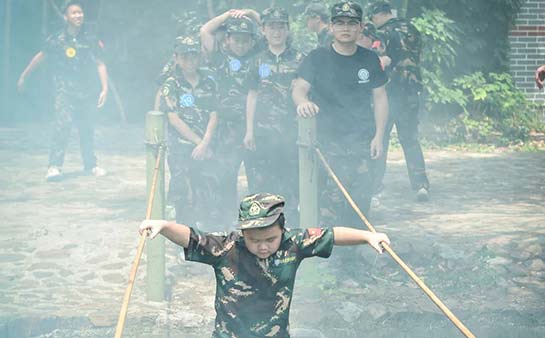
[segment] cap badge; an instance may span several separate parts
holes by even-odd
[[[253,217],[259,215],[261,210],[261,207],[258,202],[253,202],[250,207],[248,213],[250,214],[248,215]]]

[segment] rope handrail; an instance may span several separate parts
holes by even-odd
[[[424,292],[439,308],[458,329],[468,338],[475,338],[475,336],[447,307],[427,286],[412,270],[393,250],[388,244],[382,243],[383,248],[387,251],[394,260],[416,283]],[[377,233],[375,229],[362,212],[338,178],[330,166],[322,153],[318,147],[315,147],[314,149],[329,175],[337,185],[351,206],[371,232]]]
[[[121,338],[124,328],[130,299],[138,267],[140,262],[147,236],[147,233],[141,233],[139,242],[135,259],[130,272],[129,281],[125,293],[121,309],[119,315],[114,338]],[[163,144],[159,144],[157,151],[156,159],[151,187],[147,205],[146,220],[150,220],[151,216],[158,178],[159,170],[161,163],[164,146]]]

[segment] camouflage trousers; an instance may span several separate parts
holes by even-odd
[[[288,133],[281,134],[273,130],[256,129],[256,151],[246,151],[244,162],[248,181],[249,192],[254,193],[265,192],[282,195],[286,200],[286,206],[285,211],[288,219],[296,220],[297,215],[298,197],[298,155],[295,135],[285,135]]]
[[[361,137],[348,136],[331,140],[320,140],[320,148],[326,159],[338,178],[361,210],[366,216],[369,209],[373,188],[373,184],[370,169],[370,141]],[[327,225],[359,227],[361,221],[333,180],[329,176],[320,162],[320,197],[320,222]]]
[[[182,144],[178,142],[176,137],[176,140],[169,140],[168,158],[167,159],[170,171],[170,180],[167,200],[175,207],[177,222],[197,227],[198,224],[202,225],[206,231],[215,231],[224,229],[216,229],[216,224],[219,224],[218,198],[219,182],[215,170],[217,166],[217,161],[212,159],[208,160],[195,160],[191,158],[191,154],[194,148],[194,144]]]
[[[222,214],[226,217],[225,224],[229,224],[235,221],[238,215],[237,211],[238,209],[239,198],[237,189],[238,181],[238,175],[244,155],[243,139],[244,137],[244,121],[239,121],[235,122],[219,122],[217,138],[218,146],[218,176],[220,183],[219,190],[220,202],[219,206],[222,210]]]
[[[55,120],[53,124],[53,132],[50,146],[49,159],[49,166],[63,167],[65,152],[71,133],[72,126],[75,125],[78,130],[80,141],[80,150],[85,170],[90,170],[96,166],[96,159],[94,151],[94,118],[93,113],[96,109],[96,103],[93,98],[85,96],[70,94],[63,91],[58,91],[55,98]]]
[[[384,152],[381,158],[373,162],[373,173],[375,184],[374,190],[376,194],[382,190],[383,180],[386,169],[387,156],[389,145],[391,132],[394,125],[396,126],[397,134],[404,153],[409,179],[411,186],[415,191],[423,187],[429,189],[429,182],[426,173],[424,156],[418,138],[418,127],[419,97],[418,93],[411,94],[404,92],[399,93],[393,92],[390,96],[389,108],[390,116],[386,127],[383,144],[384,148]]]

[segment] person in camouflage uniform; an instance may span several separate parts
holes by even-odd
[[[213,160],[213,155],[211,143],[217,124],[217,87],[214,79],[199,68],[201,55],[200,45],[197,40],[190,37],[186,37],[177,42],[174,53],[176,62],[170,75],[165,81],[161,88],[161,110],[168,113],[168,162],[171,174],[168,199],[175,207],[177,220],[188,220],[195,224],[198,220],[205,224],[216,221],[209,209],[209,205],[214,205],[218,202],[216,198],[219,188],[217,176],[214,172],[217,165]]]
[[[377,28],[385,45],[385,54],[391,59],[391,63],[386,69],[390,79],[387,89],[390,100],[390,115],[384,138],[384,156],[378,161],[375,180],[376,184],[375,190],[380,189],[386,168],[387,154],[391,130],[394,124],[404,153],[411,185],[414,190],[419,201],[428,201],[429,182],[426,174],[424,156],[418,138],[418,123],[419,99],[422,88],[420,68],[420,58],[422,41],[420,34],[417,30],[409,21],[394,17],[390,3],[386,1],[379,1],[371,5],[369,12],[369,16]]]
[[[326,6],[320,2],[315,1],[308,4],[303,15],[305,17],[307,29],[311,32],[315,33],[317,38],[317,43],[316,48],[321,47],[330,47],[333,40],[331,34],[329,30],[329,15],[328,10]]]
[[[244,162],[250,191],[268,191],[285,196],[294,208],[290,208],[289,215],[294,218],[297,204],[298,174],[298,162],[296,141],[297,137],[297,124],[296,117],[293,113],[295,108],[290,96],[291,85],[296,77],[297,68],[304,55],[288,44],[289,28],[289,17],[286,10],[278,8],[268,8],[261,15],[264,35],[268,42],[268,48],[256,56],[256,61],[250,75],[254,78],[256,90],[249,91],[247,100],[246,133],[244,140],[245,147],[249,150]]]
[[[382,151],[382,140],[388,113],[388,105],[385,87],[387,77],[380,64],[379,58],[373,51],[357,46],[356,42],[363,28],[361,7],[353,2],[343,2],[333,5],[331,15],[331,27],[334,37],[332,48],[319,48],[311,52],[302,62],[298,71],[298,77],[294,85],[292,96],[297,108],[297,114],[304,118],[317,116],[317,139],[320,148],[337,175],[355,199],[360,208],[364,213],[368,211],[372,193],[372,184],[370,172],[370,160],[380,157]],[[339,224],[356,223],[356,216],[327,172],[320,172],[320,190],[322,194],[320,201],[321,217],[329,222]]]
[[[254,20],[260,21],[259,14],[251,10],[231,10],[207,22],[200,30],[200,37],[219,88],[219,100],[218,151],[223,172],[221,188],[226,215],[233,209],[237,198],[237,186],[238,174],[244,155],[243,139],[245,134],[245,116],[247,95],[253,85],[250,80],[250,74],[254,60],[252,50],[254,46],[257,29]],[[223,24],[226,29],[225,43],[221,44],[216,43],[214,34]]]
[[[206,233],[185,225],[159,220],[145,220],[139,227],[140,234],[149,232],[151,239],[160,233],[173,242],[183,247],[186,260],[203,263],[213,267],[216,278],[216,290],[215,303],[216,317],[213,338],[289,338],[289,313],[294,287],[296,272],[303,259],[315,256],[326,258],[330,256],[334,245],[356,245],[369,243],[377,252],[382,252],[381,243],[389,243],[388,237],[384,234],[342,227],[326,228],[291,229],[285,226],[284,211],[285,200],[281,196],[265,193],[249,195],[241,201],[239,211],[239,230],[228,233]]]
[[[49,156],[49,165],[46,178],[49,182],[61,179],[65,153],[73,123],[78,128],[80,139],[80,148],[84,166],[84,171],[96,176],[104,176],[107,172],[98,166],[94,151],[94,114],[97,108],[101,108],[105,103],[108,91],[107,70],[102,58],[103,43],[84,26],[84,14],[82,5],[76,1],[71,1],[66,6],[64,12],[64,18],[66,25],[64,29],[48,38],[42,51],[36,54],[19,78],[18,87],[21,91],[27,76],[46,59],[50,63],[53,73],[53,82],[56,94],[55,99],[55,119]]]

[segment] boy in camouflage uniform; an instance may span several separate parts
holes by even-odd
[[[296,77],[297,68],[304,55],[295,49],[287,42],[289,34],[289,17],[286,10],[279,8],[268,8],[261,15],[264,35],[268,42],[268,46],[266,50],[258,54],[251,73],[256,89],[248,92],[246,118],[246,134],[244,138],[244,145],[249,151],[244,161],[250,191],[268,191],[280,194],[286,197],[289,204],[293,206],[289,213],[290,217],[295,217],[295,208],[297,204],[298,173],[297,148],[296,144],[297,134],[297,125],[296,116],[293,112],[295,108],[290,96],[291,85]]]
[[[78,1],[71,1],[65,6],[64,17],[66,24],[64,29],[48,38],[42,51],[36,54],[19,78],[18,87],[21,91],[27,76],[45,60],[51,63],[53,74],[53,83],[56,91],[55,102],[55,119],[49,156],[49,164],[46,179],[50,181],[61,180],[65,153],[73,123],[77,127],[80,139],[80,149],[85,171],[95,176],[104,176],[107,172],[98,166],[94,151],[94,114],[97,108],[101,108],[105,103],[108,91],[107,70],[102,58],[103,44],[97,37],[85,29],[83,7]]]
[[[420,69],[421,37],[416,28],[408,21],[394,17],[390,3],[386,1],[378,1],[370,6],[369,16],[377,28],[385,45],[385,54],[391,59],[391,63],[386,69],[390,79],[387,89],[389,97],[390,113],[384,139],[384,155],[378,160],[375,181],[377,187],[381,185],[385,173],[388,147],[391,131],[395,123],[399,140],[403,149],[411,185],[416,192],[418,201],[428,201],[429,182],[426,174],[424,157],[418,138],[418,125],[419,97],[422,90],[422,85]]]
[[[245,129],[246,98],[250,89],[252,89],[249,75],[253,65],[252,50],[254,46],[257,29],[254,20],[259,21],[259,14],[251,10],[231,10],[210,20],[201,28],[200,33],[201,42],[208,57],[210,66],[214,72],[214,76],[218,84],[219,94],[219,100],[218,151],[223,172],[221,188],[224,202],[222,206],[226,207],[225,216],[234,209],[237,198],[237,183],[238,173],[244,154],[243,140]],[[223,25],[227,29],[224,44],[218,44],[215,40],[215,33]]]
[[[217,165],[212,160],[213,155],[211,143],[217,124],[217,91],[216,84],[212,78],[199,69],[201,54],[201,47],[197,40],[190,37],[186,37],[177,42],[175,49],[175,63],[170,75],[161,87],[161,110],[167,112],[169,124],[168,131],[168,162],[171,174],[168,201],[174,204],[177,220],[185,219],[195,224],[196,220],[206,223],[214,216],[209,213],[209,206],[214,205],[218,202],[215,198],[219,189],[219,184],[213,170]]]
[[[356,245],[368,243],[378,252],[382,252],[381,243],[389,243],[388,237],[384,234],[342,227],[326,228],[290,229],[284,225],[284,200],[281,196],[263,193],[248,196],[241,201],[239,212],[239,230],[228,233],[205,233],[185,225],[156,220],[144,221],[140,227],[140,233],[148,232],[153,239],[159,233],[184,248],[186,260],[204,263],[213,266],[216,277],[216,292],[215,303],[216,317],[213,338],[260,338],[264,337],[289,338],[289,314],[296,272],[303,259],[315,256],[326,258],[330,256],[334,245]]]

